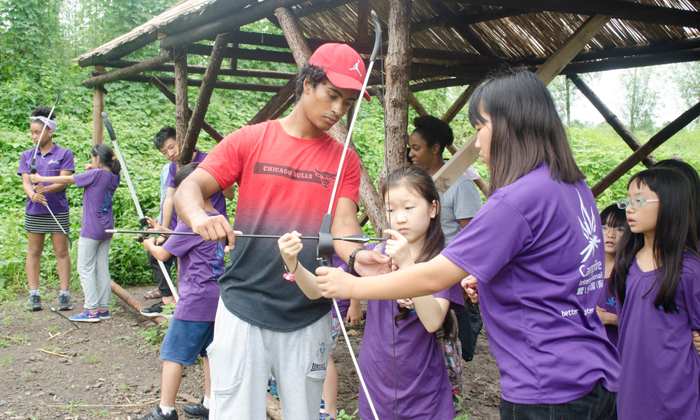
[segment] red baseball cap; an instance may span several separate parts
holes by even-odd
[[[366,71],[364,62],[359,54],[351,47],[345,44],[331,43],[326,43],[319,47],[312,55],[309,61],[309,64],[323,68],[328,79],[332,84],[340,88],[345,89],[361,90],[364,82]],[[370,96],[365,89],[364,96],[367,101],[370,101]]]

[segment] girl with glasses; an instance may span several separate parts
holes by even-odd
[[[609,279],[615,263],[615,257],[619,240],[622,235],[625,231],[627,223],[624,209],[620,209],[617,205],[613,204],[605,208],[600,214],[602,223],[604,247],[605,253],[604,284],[598,299],[597,310],[599,316],[605,327],[608,338],[613,345],[617,346],[618,338],[617,302],[615,296],[608,291]]]
[[[629,228],[621,238],[614,270],[611,275],[610,291],[618,297],[619,351],[622,365],[616,411],[621,419],[700,419],[700,360],[693,345],[691,331],[700,328],[700,260],[698,254],[696,228],[690,183],[680,171],[666,168],[653,168],[634,175],[629,182],[625,209]]]

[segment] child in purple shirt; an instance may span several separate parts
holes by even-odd
[[[610,279],[610,288],[618,297],[619,349],[622,366],[617,404],[618,417],[623,420],[668,419],[700,419],[700,359],[693,345],[691,331],[700,329],[700,259],[691,197],[690,184],[684,175],[675,169],[654,168],[635,174],[628,183],[627,198],[618,200],[618,207],[625,209],[629,228],[620,240],[616,265]]]
[[[605,255],[604,272],[604,277],[597,304],[597,312],[605,328],[608,338],[613,345],[617,346],[618,336],[617,298],[609,290],[609,279],[615,263],[615,259],[618,243],[627,226],[625,212],[615,204],[605,208],[600,214],[602,224]]]
[[[455,284],[446,290],[430,295],[413,295],[413,299],[396,300],[372,300],[368,302],[366,326],[359,358],[360,371],[365,375],[367,391],[379,418],[450,420],[455,418],[451,386],[441,349],[434,333],[441,328],[449,332],[454,318],[446,316],[449,309],[463,309],[464,302],[459,285]],[[401,270],[428,260],[439,254],[446,240],[440,224],[440,196],[430,174],[422,168],[411,166],[391,173],[382,189],[382,195],[388,203],[388,216],[394,229],[384,230],[393,238],[388,241],[384,250]],[[295,232],[282,237],[279,242],[283,258],[287,267],[296,267],[296,256],[301,249],[301,241]],[[321,297],[312,274],[300,265],[296,269],[295,280],[310,299]],[[374,416],[369,399],[361,386],[358,409],[360,418],[370,419]]]
[[[70,176],[50,176],[30,175],[30,179],[33,183],[46,182],[61,184],[75,183],[77,187],[84,188],[82,225],[79,242],[77,267],[85,299],[85,312],[70,317],[71,320],[81,322],[98,322],[102,319],[110,319],[109,304],[111,293],[111,280],[109,272],[109,251],[112,235],[104,231],[114,228],[112,201],[120,180],[120,164],[110,146],[98,144],[91,149],[91,163],[86,165],[87,172]]]
[[[473,301],[479,301],[488,338],[500,371],[502,395],[500,410],[501,419],[605,419],[612,413],[620,368],[617,350],[607,339],[603,325],[596,313],[599,283],[603,278],[604,249],[601,245],[602,229],[594,198],[573,158],[564,129],[547,88],[538,77],[529,71],[512,70],[489,79],[475,90],[470,101],[469,116],[477,131],[476,145],[483,162],[489,166],[489,198],[474,218],[437,257],[425,263],[380,276],[352,278],[336,269],[322,267],[316,270],[318,286],[326,297],[381,299],[420,296],[444,289],[471,275],[463,284]]]
[[[224,270],[224,243],[216,241],[205,241],[199,236],[171,235],[161,248],[155,244],[155,237],[144,241],[144,247],[157,259],[165,261],[174,256],[180,258],[178,288],[180,296],[172,319],[161,347],[160,357],[163,361],[162,385],[160,403],[146,416],[140,420],[176,420],[178,416],[174,408],[176,398],[182,376],[183,365],[193,365],[200,355],[203,359],[205,382],[205,395],[200,403],[185,405],[184,410],[189,417],[208,418],[209,411],[210,379],[209,361],[206,349],[213,341],[214,323],[220,292],[218,280]],[[195,170],[200,162],[193,162],[181,168],[174,179],[176,187]],[[205,199],[205,209],[210,217],[219,214],[213,207],[210,199]],[[192,232],[191,228],[181,221],[177,225],[174,232]]]

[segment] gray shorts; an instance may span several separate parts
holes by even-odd
[[[263,329],[243,321],[227,310],[220,298],[216,317],[213,342],[207,349],[210,362],[212,386],[210,420],[226,420],[236,418],[254,420],[266,420],[266,391],[270,372],[275,377],[284,420],[317,420],[328,360],[331,349],[331,312],[305,328],[291,332],[279,332]]]

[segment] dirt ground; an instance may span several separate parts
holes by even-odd
[[[142,334],[153,333],[154,323],[140,315],[117,298],[113,297],[112,319],[92,324],[83,322],[78,329],[51,310],[51,306],[57,306],[57,293],[42,294],[44,310],[39,312],[27,312],[24,308],[27,296],[20,296],[15,302],[0,302],[0,419],[50,419],[71,420],[94,419],[136,419],[148,413],[158,401],[160,389],[161,362],[159,358],[159,346],[149,344]],[[463,404],[471,420],[498,419],[498,404],[500,396],[499,374],[488,344],[482,332],[474,360],[465,366]],[[358,380],[343,338],[334,354],[340,377],[338,407],[352,414],[357,408]],[[198,401],[204,393],[203,371],[199,364],[185,369],[176,408],[181,419],[185,417],[181,407],[189,401]],[[82,312],[82,294],[73,292],[74,310],[61,313],[68,316]],[[353,347],[357,355],[362,339],[362,327],[350,333]],[[132,295],[143,301],[143,294],[148,288],[136,287],[128,289]]]

